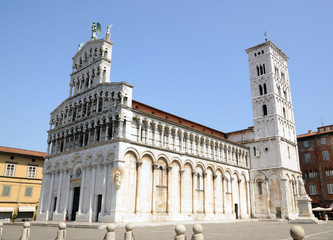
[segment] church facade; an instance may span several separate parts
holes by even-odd
[[[176,221],[189,220],[246,219],[253,217],[264,218],[295,218],[297,214],[297,201],[298,191],[296,181],[300,175],[287,65],[287,56],[270,41],[246,50],[249,56],[252,95],[254,127],[249,129],[230,133],[221,132],[152,107],[132,99],[133,86],[125,82],[114,83],[110,81],[112,46],[109,27],[105,38],[98,40],[95,36],[77,51],[73,59],[69,96],[51,113],[47,159],[44,166],[44,174],[37,220],[67,220],[93,222]],[[282,73],[277,78],[275,67]]]

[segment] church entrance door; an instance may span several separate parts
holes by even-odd
[[[76,220],[76,213],[79,209],[79,205],[80,193],[80,187],[74,187],[74,193],[73,202],[72,213],[71,220],[74,221]]]
[[[276,207],[276,218],[281,218],[281,208],[280,207]]]
[[[102,195],[97,195],[97,203],[96,218],[95,216],[96,222],[98,222],[98,217],[101,210],[102,200]]]

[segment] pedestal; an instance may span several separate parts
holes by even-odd
[[[291,221],[291,223],[308,224],[318,224],[319,222],[317,218],[313,215],[312,210],[311,202],[312,202],[311,198],[306,195],[307,196],[302,196],[297,199],[299,211],[298,219],[297,217],[296,219]]]

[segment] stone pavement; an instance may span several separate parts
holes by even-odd
[[[209,223],[202,223],[205,240],[282,240],[287,240],[291,239],[289,231],[293,225],[285,221],[281,222],[271,221],[259,221],[254,220],[250,221],[228,221]],[[172,240],[175,235],[175,226],[180,223],[153,223],[147,224],[136,224],[134,231],[134,235],[136,240],[166,240]],[[106,231],[104,227],[107,224],[81,223],[74,223],[68,222],[67,235],[68,240],[76,239],[85,240],[102,240]],[[333,239],[333,221],[322,224],[305,224],[301,225],[305,230],[306,236],[305,240],[328,240]],[[57,223],[53,223],[43,224],[39,222],[33,222],[31,228],[31,240],[55,240],[57,229]],[[3,232],[3,240],[18,240],[20,236],[22,228],[22,224],[5,224]],[[116,233],[116,240],[122,240],[125,231],[124,224],[117,224]],[[194,224],[181,223],[186,225],[186,233],[187,239],[191,239],[192,227]]]

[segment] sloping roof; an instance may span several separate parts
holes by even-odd
[[[302,138],[309,137],[313,136],[318,135],[329,133],[333,133],[333,130],[327,130],[329,131],[324,131],[320,132],[316,131],[318,132],[314,132],[298,135],[297,134],[297,138]]]
[[[10,153],[15,154],[24,155],[38,157],[42,157],[42,158],[46,156],[46,152],[42,152],[29,150],[14,148],[7,147],[1,146],[0,147],[0,152],[6,153]]]
[[[210,134],[217,137],[224,138],[222,139],[227,139],[227,137],[226,133],[216,130],[211,128],[180,117],[147,105],[134,100],[132,100],[132,108],[149,114],[152,115],[168,120],[187,127]]]

